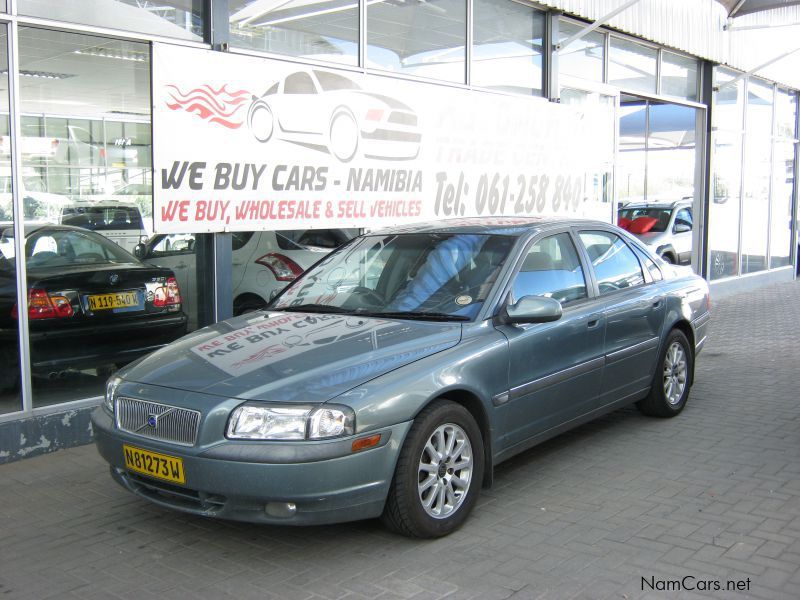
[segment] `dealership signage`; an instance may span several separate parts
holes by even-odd
[[[339,227],[374,227],[455,217],[559,215],[610,219],[611,209],[605,189],[613,156],[607,133],[613,125],[613,115],[604,105],[566,106],[535,99],[299,64],[291,62],[201,50],[156,43],[153,50],[154,222],[156,232],[207,232]]]

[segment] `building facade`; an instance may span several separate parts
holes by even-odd
[[[715,0],[432,0],[428,2],[387,2],[228,0],[72,0],[9,0],[0,4],[0,289],[0,463],[90,441],[89,410],[100,402],[108,375],[125,361],[114,353],[114,329],[97,326],[83,347],[65,346],[51,320],[62,318],[55,300],[36,296],[37,261],[61,250],[59,238],[26,238],[27,229],[45,223],[76,224],[72,217],[89,215],[94,230],[131,250],[140,238],[163,232],[153,208],[153,189],[163,185],[153,166],[168,130],[154,121],[154,56],[181,55],[186,63],[172,68],[202,71],[209,50],[252,64],[255,89],[274,65],[380,80],[385,89],[407,85],[442,91],[465,107],[488,92],[517,105],[522,97],[534,112],[556,103],[596,118],[587,137],[603,158],[584,179],[583,189],[611,221],[624,204],[679,203],[688,208],[691,233],[690,263],[720,294],[795,276],[797,261],[797,158],[799,70],[795,43],[798,9],[787,8],[730,19],[723,4]],[[197,230],[168,233],[153,248],[153,256],[166,258],[180,280],[184,304],[193,306],[189,329],[220,320],[242,309],[241,261],[256,261],[253,232],[209,232]],[[576,128],[547,139],[566,153]],[[53,354],[86,358],[76,365],[52,359]],[[190,144],[211,143],[199,127]],[[193,115],[205,109],[188,99]],[[367,226],[351,219],[343,227]]]

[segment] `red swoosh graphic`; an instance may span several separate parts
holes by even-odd
[[[238,129],[242,124],[245,117],[236,115],[250,96],[249,92],[245,89],[230,91],[225,84],[216,89],[207,84],[200,87],[189,90],[185,92],[173,84],[167,86],[170,99],[165,102],[166,106],[172,110],[181,110],[195,114],[204,120],[218,124],[230,129]]]

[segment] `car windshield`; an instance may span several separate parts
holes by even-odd
[[[325,259],[293,283],[272,305],[273,309],[344,313],[364,315],[441,320],[469,320],[475,318],[497,277],[514,241],[512,237],[497,235],[437,233],[419,233],[394,235],[369,235],[359,238]]]
[[[665,232],[668,226],[672,212],[672,208],[642,207],[633,207],[631,208],[624,208],[619,211],[618,217],[628,219],[632,221],[641,217],[647,217],[656,219],[657,223],[648,231],[657,232]]]

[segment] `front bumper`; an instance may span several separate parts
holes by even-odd
[[[329,524],[378,517],[383,510],[399,452],[411,421],[369,433],[381,433],[383,438],[379,447],[361,452],[341,455],[340,449],[350,444],[348,440],[285,443],[271,442],[222,442],[209,447],[182,447],[127,433],[116,429],[111,416],[101,406],[92,415],[95,442],[102,457],[110,464],[113,478],[129,491],[158,505],[202,516],[260,523],[295,525]],[[186,486],[180,486],[128,471],[125,466],[123,444],[181,458],[184,464]],[[274,516],[266,512],[267,503],[277,506],[293,503],[297,510],[289,516]]]

